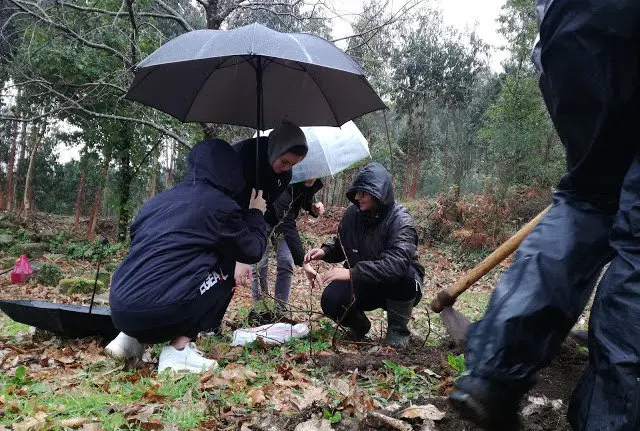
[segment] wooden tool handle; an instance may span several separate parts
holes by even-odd
[[[465,291],[517,249],[521,243],[536,226],[549,210],[551,206],[546,208],[482,261],[482,262],[459,278],[454,285],[440,291],[432,302],[430,306],[433,311],[438,313],[446,307],[452,306],[458,296]]]

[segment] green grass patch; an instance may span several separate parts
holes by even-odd
[[[28,333],[30,326],[14,321],[4,314],[0,312],[0,335],[11,337],[15,342],[16,336]]]

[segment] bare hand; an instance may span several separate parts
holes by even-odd
[[[304,265],[303,263],[303,268],[309,281],[310,282],[312,287],[315,287],[316,278],[317,276],[317,272],[309,263],[305,263]]]
[[[236,285],[240,286],[245,286],[245,287],[249,286],[252,280],[252,269],[250,265],[238,262],[236,262],[235,270],[234,274],[234,278]]]
[[[324,250],[320,248],[315,248],[307,252],[307,253],[304,258],[304,263],[309,263],[310,261],[317,260],[321,260],[324,258],[325,254]]]
[[[317,202],[312,205],[312,209],[317,216],[317,217],[321,217],[324,214],[325,210],[324,206],[322,202]]]
[[[333,281],[349,281],[351,277],[350,276],[350,270],[346,268],[340,267],[335,267],[319,276],[322,284],[325,285]]]
[[[256,191],[255,189],[252,189],[251,200],[250,198],[249,209],[258,209],[264,214],[266,210],[266,202],[263,197],[263,191],[261,190]]]

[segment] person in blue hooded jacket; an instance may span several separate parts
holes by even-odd
[[[264,218],[266,205],[261,192],[253,192],[247,204],[248,208],[243,208],[236,200],[244,187],[241,159],[228,143],[221,140],[202,141],[192,148],[188,158],[189,170],[185,179],[175,187],[159,194],[144,205],[131,227],[131,247],[128,255],[114,273],[109,298],[113,323],[121,332],[106,348],[106,353],[115,358],[141,357],[144,350],[143,343],[171,342],[160,354],[159,371],[170,368],[176,370],[197,372],[215,365],[215,361],[204,358],[190,342],[201,331],[217,331],[232,297],[234,265],[236,261],[254,263],[259,261],[265,250],[267,242]]]

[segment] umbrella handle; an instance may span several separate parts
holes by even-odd
[[[102,262],[104,245],[109,243],[107,239],[101,236],[100,242],[100,246],[97,266],[96,273],[93,290],[89,309],[88,314],[91,314],[94,303],[94,300],[97,288],[97,282],[98,282],[100,266]]]

